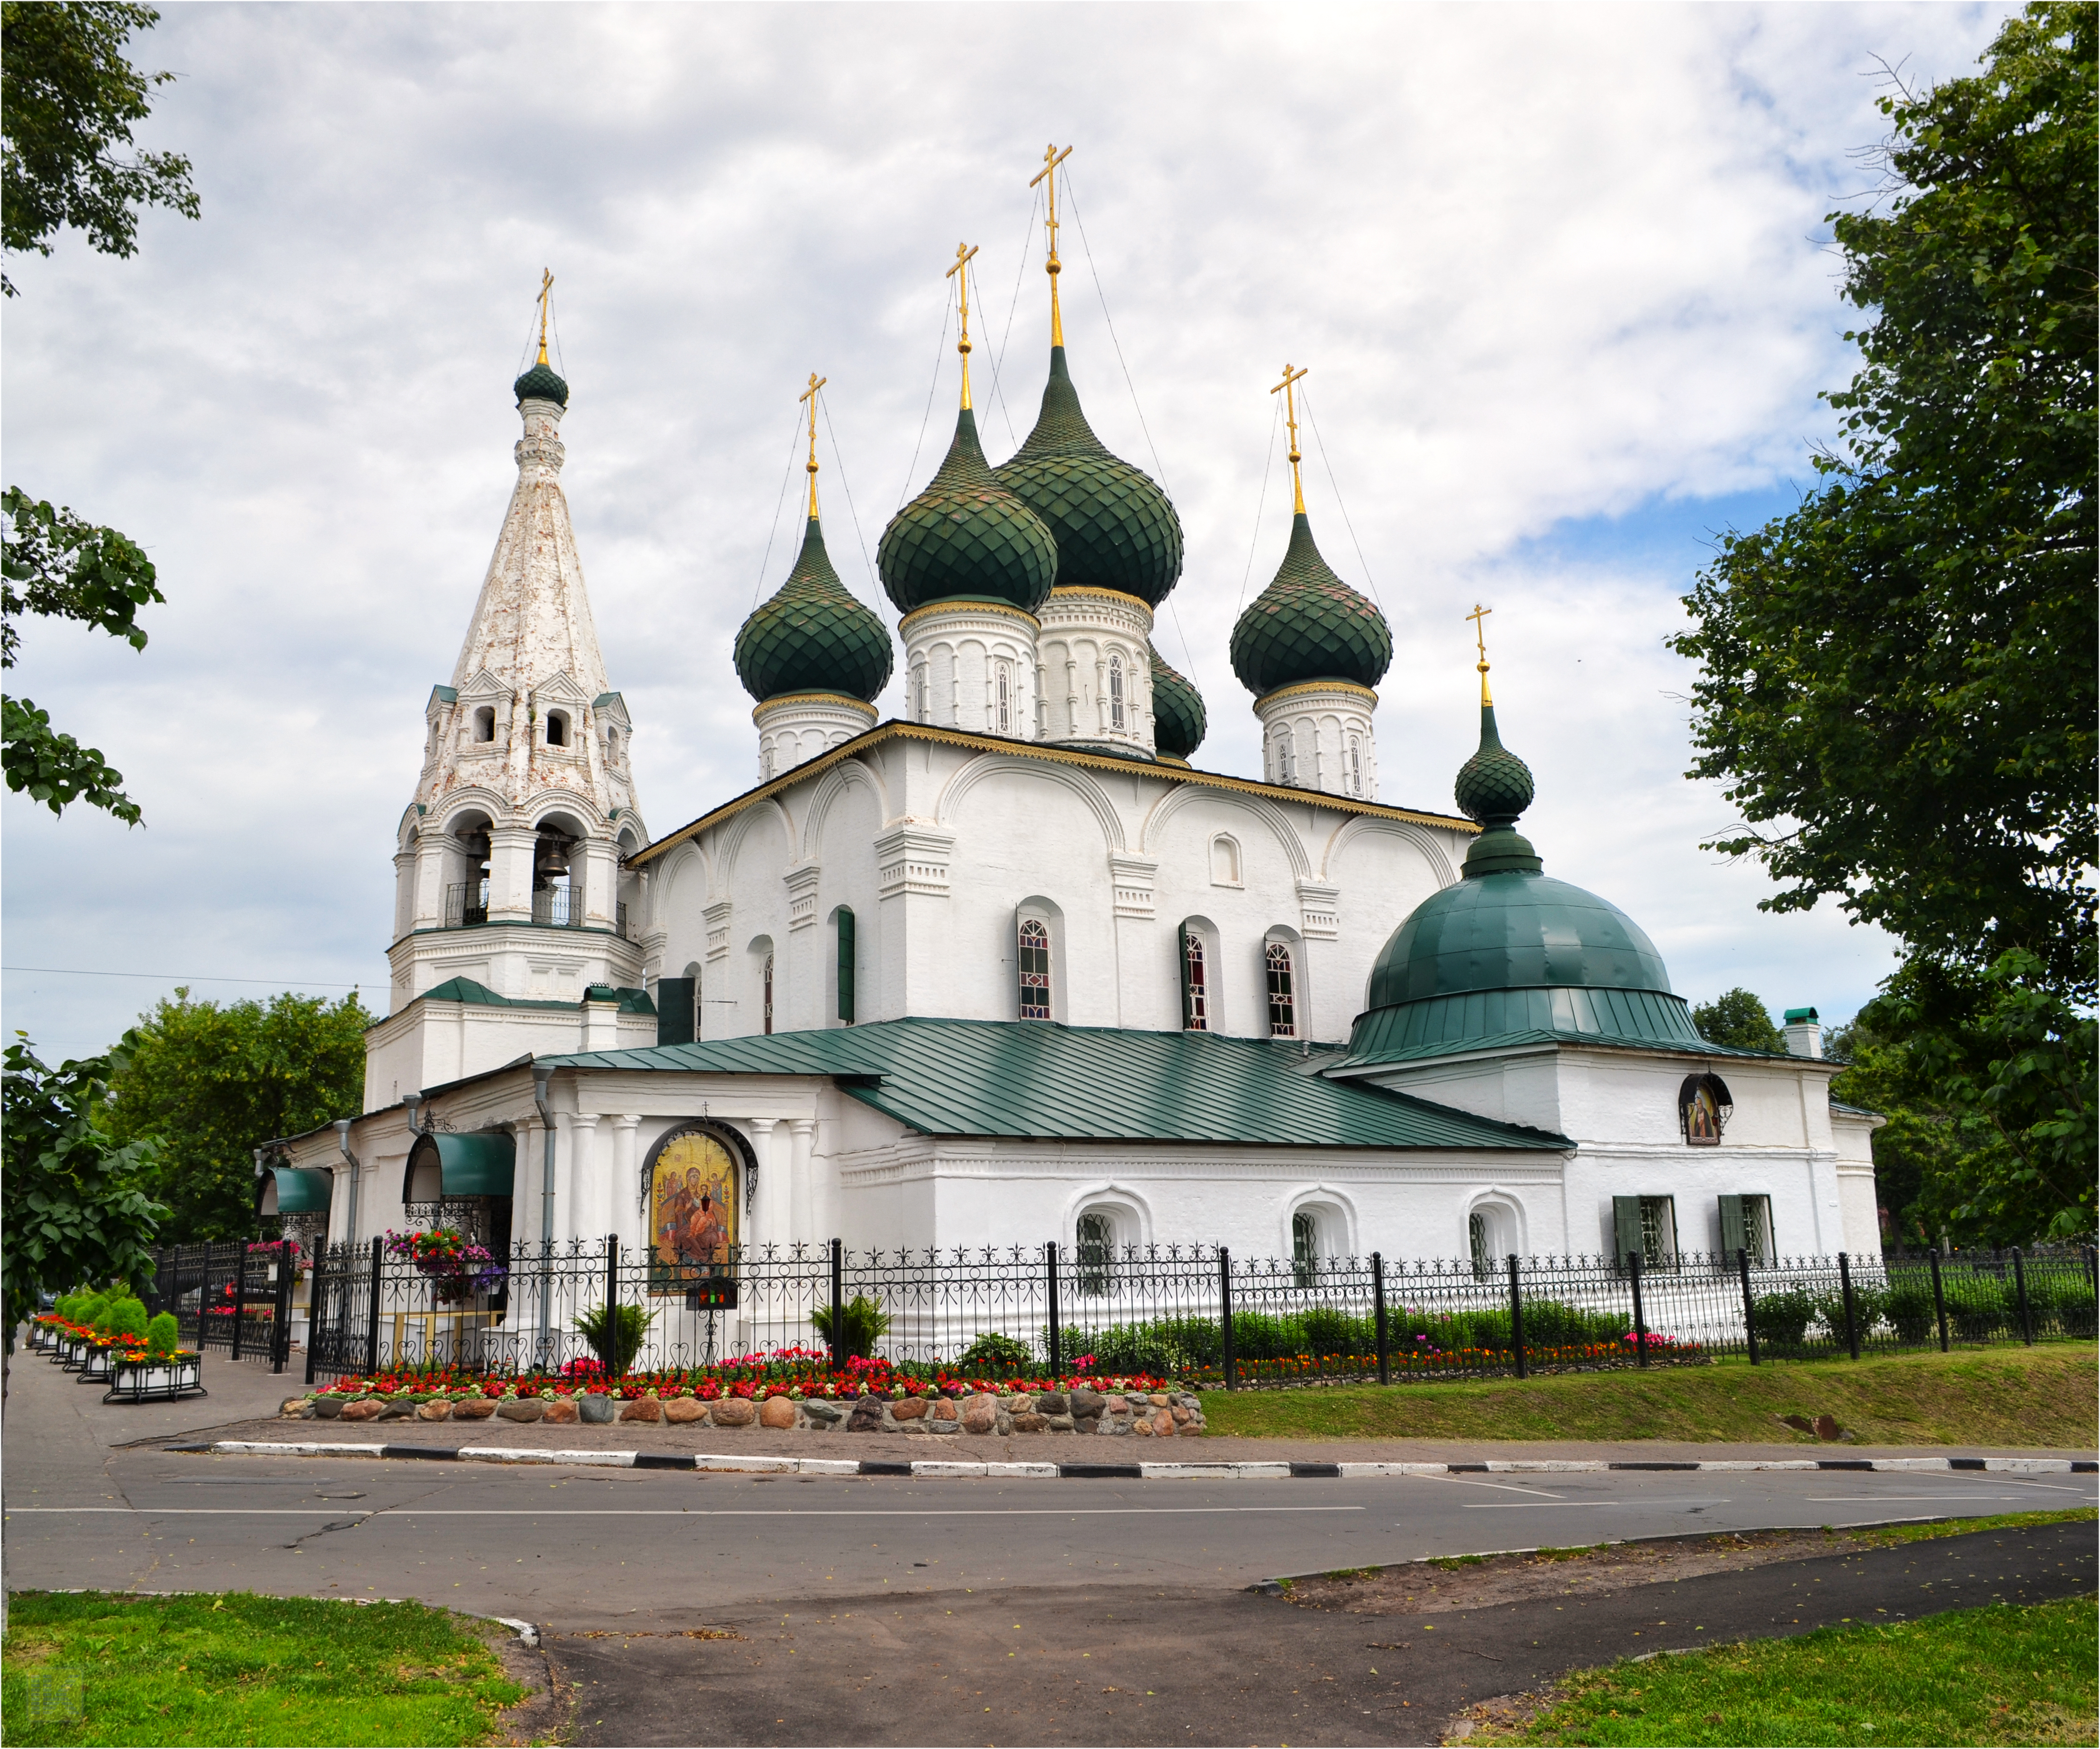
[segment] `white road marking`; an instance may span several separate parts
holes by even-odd
[[[1360,1513],[1370,1509],[1363,1505],[1308,1505],[1302,1506],[1223,1506],[1201,1508],[1051,1509],[443,1509],[409,1506],[332,1511],[322,1505],[308,1509],[253,1508],[213,1509],[99,1506],[89,1507],[10,1507],[6,1516],[28,1513],[68,1515],[106,1514],[159,1517],[288,1515],[321,1518],[437,1516],[523,1516],[536,1518],[584,1516],[670,1516],[760,1518],[845,1517],[911,1518],[943,1517],[1227,1515],[1322,1513]]]

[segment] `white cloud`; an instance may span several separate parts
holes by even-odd
[[[634,711],[646,817],[660,832],[747,786],[756,756],[729,649],[760,579],[801,379],[821,369],[865,543],[938,460],[953,413],[951,351],[911,481],[936,352],[946,262],[959,236],[981,244],[980,409],[995,456],[1032,418],[1046,345],[1043,284],[1025,186],[1047,139],[1078,142],[1064,287],[1075,372],[1096,429],[1123,455],[1153,465],[1096,298],[1096,270],[1189,535],[1189,564],[1161,647],[1202,681],[1214,724],[1202,763],[1257,770],[1255,728],[1224,654],[1254,524],[1277,365],[1308,363],[1322,434],[1400,645],[1379,720],[1387,797],[1440,806],[1471,734],[1465,606],[1490,591],[1509,734],[1541,773],[1536,835],[1556,871],[1605,892],[1654,932],[1690,994],[1745,981],[1772,999],[1848,1007],[1886,966],[1886,944],[1829,916],[1761,917],[1762,876],[1697,851],[1725,806],[1684,782],[1683,668],[1660,649],[1697,548],[1667,557],[1639,539],[1658,504],[1780,491],[1828,420],[1814,397],[1850,369],[1821,215],[1864,179],[1846,153],[1879,136],[1874,56],[1930,80],[1969,68],[2002,7],[188,7],[169,10],[141,59],[180,70],[148,132],[195,157],[203,222],[149,218],[135,261],[112,262],[68,237],[52,261],[16,262],[4,406],[10,480],[123,528],[150,547],[170,597],[140,657],[67,628],[33,628],[16,683],[124,769],[149,830],[5,803],[8,963],[382,984],[392,825],[412,786],[427,686],[449,672],[510,488],[510,395],[540,267],[554,266],[571,410],[567,478],[609,669]],[[10,975],[9,1021],[71,1051],[105,1042],[154,986]],[[1630,556],[1546,563],[1555,526],[1617,517]],[[1308,493],[1328,558],[1359,582],[1362,569],[1312,449]],[[872,593],[827,448],[827,522],[848,583]],[[1279,558],[1286,499],[1272,482],[1250,593]],[[1019,278],[1000,405],[986,390]]]

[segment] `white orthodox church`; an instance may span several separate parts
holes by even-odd
[[[732,654],[757,727],[757,785],[660,838],[645,826],[632,779],[630,716],[605,672],[560,479],[567,385],[541,359],[517,381],[518,479],[452,678],[430,694],[421,772],[396,835],[390,1012],[370,1031],[364,1115],[262,1149],[264,1212],[304,1213],[337,1240],[365,1240],[435,1205],[472,1198],[492,1239],[599,1238],[653,1247],[704,1207],[712,1243],[844,1240],[853,1247],[1207,1242],[1261,1258],[1382,1252],[1395,1258],[1640,1251],[1878,1252],[1868,1116],[1833,1106],[1812,1018],[1789,1029],[1789,1055],[1731,1051],[1704,1042],[1641,929],[1607,902],[1551,876],[1515,824],[1533,795],[1529,769],[1502,745],[1483,671],[1482,747],[1458,775],[1454,813],[1383,801],[1374,716],[1392,645],[1383,616],[1321,560],[1301,499],[1280,568],[1233,631],[1232,663],[1265,730],[1259,778],[1201,769],[1205,703],[1152,647],[1153,617],[1182,571],[1181,525],[1158,483],[1102,447],[1083,416],[1057,322],[1053,250],[1052,349],[1039,421],[1012,457],[989,464],[969,405],[966,324],[961,407],[946,459],[882,535],[878,570],[901,619],[906,716],[877,720],[896,654],[881,619],[842,586],[824,551],[812,428],[807,527],[785,582],[744,623]],[[1387,780],[1418,795],[1442,786],[1388,751]]]

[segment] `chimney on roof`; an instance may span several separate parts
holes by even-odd
[[[1815,1059],[1823,1057],[1822,1031],[1816,1008],[1811,1007],[1785,1011],[1783,1035],[1788,1053],[1797,1056]]]

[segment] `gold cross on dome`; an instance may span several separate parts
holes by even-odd
[[[1494,610],[1476,603],[1475,609],[1464,618],[1475,623],[1479,656],[1477,668],[1481,676],[1482,702],[1485,706],[1492,703],[1488,680],[1489,667],[1485,652],[1485,618]]]
[[[1301,453],[1299,447],[1295,409],[1295,383],[1309,373],[1309,368],[1295,369],[1286,362],[1282,381],[1271,390],[1270,393],[1285,392],[1286,399],[1286,416],[1290,437],[1289,460],[1293,474],[1295,513],[1303,514],[1305,509],[1300,474]]]
[[[1030,181],[1030,188],[1048,181],[1046,227],[1048,236],[1048,250],[1045,271],[1050,277],[1052,314],[1052,339],[1053,346],[1063,346],[1057,276],[1061,270],[1057,247],[1057,236],[1060,221],[1057,216],[1057,170],[1074,149],[1069,145],[1061,152],[1052,143],[1046,145],[1043,169]]]
[[[537,300],[540,308],[540,332],[537,363],[543,366],[548,364],[547,337],[551,289],[554,279],[550,269],[543,268],[543,280]]]
[[[959,243],[955,262],[944,276],[957,279],[960,322],[958,350],[962,358],[961,407],[965,409],[972,408],[968,361],[972,350],[968,332],[967,265],[978,251],[977,246]]]
[[[819,377],[812,371],[808,380],[808,388],[797,399],[808,406],[809,446],[806,467],[810,478],[810,496],[809,515],[811,520],[816,520],[818,515],[816,478],[818,470],[815,440],[816,396],[829,379]]]

